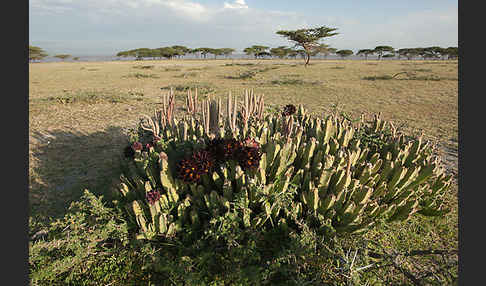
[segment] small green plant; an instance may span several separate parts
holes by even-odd
[[[322,83],[319,81],[306,81],[299,79],[285,78],[283,79],[277,79],[270,81],[271,84],[276,85],[318,85]]]
[[[135,65],[137,66],[133,66],[133,68],[140,69],[153,69],[154,67],[154,65]]]
[[[202,82],[192,82],[185,84],[181,84],[170,86],[161,87],[161,90],[168,90],[172,89],[177,92],[184,92],[184,93],[190,90],[194,90],[197,89],[198,94],[207,94],[211,93],[215,91],[214,87],[211,84]]]
[[[50,103],[67,104],[87,104],[110,103],[120,103],[127,102],[133,100],[141,101],[143,94],[130,92],[126,94],[116,94],[104,92],[96,91],[79,91],[72,93],[66,93],[62,95],[57,96],[53,96],[45,98],[37,99],[36,100]]]
[[[254,77],[257,73],[257,71],[249,70],[250,71],[241,72],[237,75],[234,75],[224,76],[225,79],[241,79],[245,80],[246,79],[250,79]]]
[[[364,80],[368,80],[372,81],[379,80],[392,80],[393,78],[392,76],[388,75],[383,75],[381,76],[369,76],[363,77]]]
[[[135,74],[130,74],[126,76],[123,77],[127,78],[131,78],[133,77],[138,79],[143,78],[159,78],[159,76],[155,74],[147,74],[137,73],[133,73]]]
[[[175,67],[167,67],[163,68],[163,71],[168,72],[177,71],[181,71],[181,68]]]

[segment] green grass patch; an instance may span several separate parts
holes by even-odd
[[[226,63],[228,64],[224,64],[224,66],[253,66],[257,64],[254,63]]]
[[[131,68],[140,69],[152,69],[156,66],[152,65],[136,65],[138,66],[134,66]]]
[[[282,79],[277,79],[270,81],[270,84],[275,85],[318,85],[322,83],[323,82],[317,81],[306,81],[301,79],[289,78],[286,78]]]
[[[154,74],[148,74],[138,73],[134,73],[123,77],[126,78],[135,78],[139,79],[146,78],[161,78],[158,75]]]
[[[197,87],[198,93],[199,94],[207,94],[215,91],[214,87],[210,84],[208,83],[204,83],[195,82],[191,83],[181,84],[162,87],[160,88],[163,90],[170,90],[172,87],[174,91],[179,92],[188,92],[186,91],[191,90],[194,91]]]
[[[381,75],[379,76],[369,76],[363,77],[363,80],[368,80],[372,81],[379,80],[389,80],[393,79],[393,77],[389,75]]]
[[[181,68],[175,67],[167,67],[163,68],[163,71],[167,72],[180,71],[181,71]]]
[[[96,91],[78,91],[73,93],[68,93],[61,95],[56,96],[52,96],[45,98],[41,98],[30,100],[32,102],[44,103],[67,104],[87,104],[110,103],[123,103],[135,100],[136,101],[142,101],[143,93],[133,93],[135,92],[121,93],[104,92]]]
[[[249,70],[251,71],[240,72],[239,74],[235,75],[229,75],[223,77],[226,79],[233,79],[244,80],[254,78],[254,77],[257,73],[257,71]]]

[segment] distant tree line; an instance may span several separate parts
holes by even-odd
[[[258,45],[254,45],[246,48],[242,51],[247,55],[256,59],[263,58],[277,58],[281,59],[288,58],[295,59],[298,57],[305,58],[307,63],[311,56],[322,56],[325,58],[332,54],[338,55],[343,59],[353,54],[352,50],[338,50],[325,44],[313,44],[310,48],[304,49],[297,45],[293,47],[281,46],[272,48],[268,46]],[[118,52],[115,56],[122,57],[133,57],[139,60],[147,58],[160,59],[164,58],[168,59],[181,58],[187,55],[193,55],[197,58],[207,59],[208,55],[212,55],[215,59],[219,56],[223,56],[226,58],[236,50],[231,48],[212,48],[204,47],[192,49],[181,45],[175,45],[173,46],[163,47],[154,49],[146,48],[141,48]],[[405,58],[409,60],[419,57],[425,60],[430,59],[458,59],[458,47],[452,47],[444,48],[436,46],[423,48],[407,48],[395,49],[390,46],[383,46],[378,46],[373,49],[361,49],[355,55],[364,56],[367,61],[369,56],[376,55],[379,59],[397,57],[398,59]],[[29,45],[29,61],[33,62],[41,60],[49,55],[42,48]],[[53,56],[62,60],[71,57],[71,55],[63,54]],[[75,56],[74,60],[80,59]]]
[[[147,48],[142,48],[134,49],[126,51],[122,51],[116,54],[116,56],[123,57],[134,57],[139,60],[146,58],[153,58],[157,59],[167,58],[165,59],[181,58],[189,54],[193,54],[198,58],[202,58],[206,59],[209,54],[213,55],[215,59],[219,56],[227,57],[232,54],[235,50],[231,48],[210,48],[204,47],[192,49],[184,46],[178,45],[170,46],[157,48],[153,49]]]
[[[48,55],[42,48],[34,46],[30,46],[29,44],[29,62],[35,62],[35,61],[43,59],[43,58],[48,56]]]
[[[378,46],[373,49],[362,49],[357,52],[357,56],[358,55],[364,56],[366,60],[369,55],[377,55],[379,60],[382,58],[398,57],[399,60],[402,57],[406,58],[410,60],[414,58],[420,57],[425,60],[430,59],[458,59],[458,47],[452,47],[444,48],[436,46],[423,48],[407,48],[395,49],[390,46]]]

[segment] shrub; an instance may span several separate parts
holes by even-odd
[[[214,87],[211,84],[202,82],[191,82],[193,83],[182,84],[171,86],[169,86],[161,87],[161,90],[168,90],[172,89],[177,92],[186,92],[190,90],[194,90],[197,89],[198,94],[206,94],[211,93],[215,91]]]
[[[224,78],[229,79],[250,79],[254,77],[257,73],[257,71],[254,71],[250,70],[248,71],[242,72],[237,75],[233,76],[233,75],[228,76],[224,76]]]
[[[273,80],[269,83],[276,85],[318,85],[322,83],[319,81],[305,81],[301,79],[283,78],[285,79],[279,79]]]
[[[122,214],[115,209],[105,206],[101,197],[97,197],[86,190],[81,199],[72,203],[67,214],[62,218],[52,222],[42,231],[44,235],[42,239],[36,239],[29,243],[29,275],[32,285],[147,285],[150,274],[143,269],[144,256],[148,254],[141,245],[134,244],[130,237],[127,226]]]
[[[126,76],[123,76],[127,78],[133,77],[138,79],[143,78],[159,78],[159,76],[155,74],[147,74],[137,73],[133,73],[135,74],[130,74]]]
[[[34,99],[34,101],[38,101],[50,103],[69,104],[87,104],[110,103],[121,103],[128,102],[132,100],[139,101],[143,100],[143,93],[137,93],[129,92],[125,94],[117,94],[109,92],[101,91],[76,91],[74,92],[66,93],[62,95],[54,96],[38,99]]]
[[[376,116],[371,122],[362,120],[355,127],[346,119],[331,115],[326,118],[312,117],[300,106],[295,114],[264,114],[263,98],[246,93],[241,109],[237,110],[236,100],[228,98],[226,119],[222,119],[221,102],[207,100],[202,103],[202,113],[179,119],[174,118],[174,100],[169,97],[168,104],[154,117],[141,122],[138,133],[132,135],[131,141],[140,143],[143,148],[135,148],[133,155],[126,159],[119,189],[120,202],[132,222],[138,229],[138,237],[142,239],[196,241],[204,235],[215,221],[230,219],[234,221],[234,226],[243,231],[265,234],[276,229],[291,233],[301,233],[305,225],[328,240],[340,235],[364,232],[380,221],[390,222],[407,220],[416,213],[427,216],[442,215],[448,211],[442,207],[442,197],[450,184],[452,176],[446,176],[429,143],[419,138],[407,138],[390,124]]]
[[[137,66],[133,66],[133,68],[140,69],[152,69],[156,66],[152,65],[135,65]]]

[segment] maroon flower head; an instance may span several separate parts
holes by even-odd
[[[160,199],[161,195],[159,191],[160,190],[152,190],[146,193],[146,199],[148,200],[149,204],[153,205],[156,201]]]
[[[240,142],[235,139],[225,139],[217,138],[219,139],[214,139],[209,142],[206,150],[211,153],[211,154],[217,162],[221,162],[225,161],[229,159],[234,159],[237,152],[242,145]]]
[[[255,169],[258,168],[262,154],[262,153],[259,147],[258,148],[254,147],[247,147],[245,146],[239,150],[237,157],[239,165],[240,165],[243,170],[251,169]]]
[[[283,109],[282,114],[284,116],[289,116],[295,113],[296,111],[296,107],[294,105],[290,104],[286,105]]]
[[[151,147],[153,147],[152,143],[147,143],[145,146],[144,150],[147,151],[149,151]]]
[[[193,158],[185,158],[187,159],[182,159],[177,165],[177,177],[185,182],[190,183],[192,183],[200,181],[201,177],[201,172],[197,163]]]
[[[193,153],[192,156],[192,160],[197,164],[198,168],[199,171],[201,175],[207,173],[211,171],[215,164],[215,160],[213,156],[209,151],[205,150],[200,150],[198,151]]]
[[[132,145],[133,150],[138,151],[142,150],[143,148],[143,147],[142,143],[138,142],[134,142]]]

